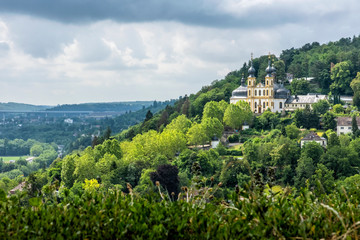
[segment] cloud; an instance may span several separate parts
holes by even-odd
[[[283,24],[284,22],[293,23],[304,21],[310,18],[326,21],[333,21],[346,15],[346,12],[352,7],[360,7],[356,0],[348,0],[344,3],[340,3],[336,0],[321,0],[317,1],[307,0],[228,0],[221,1],[213,0],[201,0],[197,1],[189,0],[176,1],[160,0],[138,0],[134,1],[126,0],[120,0],[116,1],[110,0],[95,1],[89,0],[66,0],[58,1],[36,0],[17,0],[15,1],[0,1],[0,11],[4,13],[11,13],[24,14],[53,20],[66,23],[86,23],[107,20],[112,20],[117,22],[126,23],[163,21],[173,21],[180,22],[184,24],[204,26],[220,28],[240,28],[269,27]]]

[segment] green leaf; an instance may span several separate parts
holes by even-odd
[[[34,197],[29,199],[29,204],[34,207],[39,207],[41,203],[41,198],[39,197]]]

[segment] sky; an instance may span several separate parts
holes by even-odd
[[[298,48],[307,43],[317,42],[321,44],[360,34],[360,1],[356,0],[185,0],[178,1],[160,0],[63,0],[59,1],[39,0],[0,0],[0,102],[15,102],[42,105],[50,105],[93,102],[112,102],[142,100],[167,100],[194,93],[215,80],[224,78],[228,72],[238,69],[249,60],[252,52],[257,57],[271,53],[279,56],[283,50],[293,47]]]

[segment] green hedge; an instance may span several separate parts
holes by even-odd
[[[158,197],[134,197],[118,192],[87,194],[83,196],[70,199],[48,199],[32,198],[28,200],[23,196],[16,196],[6,197],[3,191],[0,195],[0,239],[7,239],[309,239],[332,238],[340,237],[346,239],[353,239],[359,236],[360,218],[359,199],[355,197],[349,199],[350,194],[339,193],[319,199],[307,190],[296,192],[285,188],[284,193],[242,191],[237,193],[233,192],[229,201],[214,202],[199,195],[195,198],[176,201],[162,200]],[[32,207],[26,206],[28,202]]]

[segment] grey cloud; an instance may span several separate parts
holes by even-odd
[[[197,1],[189,0],[176,1],[162,0],[104,0],[100,1],[86,0],[63,0],[59,1],[39,0],[11,0],[11,1],[0,1],[0,11],[8,13],[9,12],[30,15],[68,23],[86,23],[90,21],[97,21],[110,19],[119,22],[137,22],[160,21],[177,21],[185,24],[218,27],[242,28],[253,27],[263,27],[281,24],[285,22],[295,22],[306,19],[310,13],[313,17],[317,13],[311,13],[311,6],[292,1],[286,2],[281,1],[278,5],[275,0],[273,4],[259,4],[246,10],[245,13],[234,13],[230,14],[222,9],[223,2],[201,0]]]

